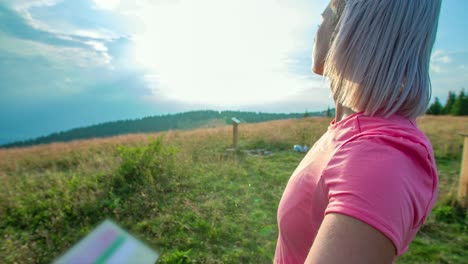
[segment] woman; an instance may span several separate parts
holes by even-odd
[[[281,199],[278,210],[279,234],[274,263],[391,263],[403,254],[433,208],[437,195],[438,178],[432,148],[427,138],[416,126],[415,117],[424,114],[430,98],[429,61],[437,29],[441,0],[332,0],[322,15],[323,21],[316,35],[313,59],[313,71],[329,79],[336,106],[336,116],[326,132],[305,157],[291,177]]]

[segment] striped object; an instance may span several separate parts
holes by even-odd
[[[109,220],[106,220],[101,224],[92,232],[62,256],[55,260],[53,264],[113,264],[126,263],[149,264],[155,263],[159,256],[159,254],[138,240]]]

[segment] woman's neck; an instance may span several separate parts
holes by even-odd
[[[342,105],[340,103],[336,103],[335,121],[335,123],[340,121],[344,119],[350,115],[354,114],[355,112],[349,108]]]

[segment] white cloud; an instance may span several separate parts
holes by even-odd
[[[28,40],[24,40],[6,36],[0,34],[0,42],[2,43],[1,50],[14,54],[20,57],[37,57],[37,56],[45,58],[57,66],[66,65],[66,67],[78,67],[82,68],[97,67],[106,67],[109,65],[111,58],[106,53],[97,49],[106,47],[99,47],[98,41],[92,44],[96,46],[95,50],[76,47],[61,47]]]
[[[51,6],[53,6],[63,1],[64,0],[7,0],[3,2],[5,2],[10,5],[14,7],[16,9],[28,9],[32,7]]]
[[[96,8],[108,10],[113,10],[117,8],[120,4],[121,1],[119,0],[93,0],[93,1],[95,5],[94,7]]]
[[[109,54],[107,53],[108,49],[104,44],[103,42],[93,41],[88,41],[84,43],[90,46],[96,51],[100,53],[105,59],[106,57],[106,64],[109,64],[111,58]]]
[[[109,65],[111,59],[106,53],[83,49],[84,48],[68,47],[59,47],[31,41],[30,46],[34,52],[36,52],[47,58],[47,59],[62,63],[73,67],[73,66],[82,68],[99,67],[104,67]]]
[[[313,44],[304,40],[309,38],[311,25],[320,23],[320,10],[312,10],[304,7],[311,7],[304,1],[239,0],[235,1],[205,0],[181,0],[179,1],[158,1],[154,4],[145,4],[132,10],[133,16],[127,19],[138,19],[144,29],[139,28],[133,38],[135,62],[148,70],[147,80],[154,88],[155,95],[191,103],[234,105],[271,102],[294,96],[311,87],[311,81],[289,72],[288,65],[291,56],[309,48]]]
[[[99,52],[105,52],[103,53],[107,52],[108,49],[107,48],[104,44],[104,43],[96,41],[88,41],[84,43],[90,46],[95,50]]]
[[[24,40],[0,34],[0,42],[1,44],[0,51],[5,51],[21,57],[34,57],[39,56],[51,61],[55,65],[65,65],[69,67],[92,68],[105,67],[109,68],[112,58],[107,53],[107,49],[101,42],[93,41],[86,42],[91,48],[88,49],[80,47],[68,47],[56,46],[30,40]]]
[[[35,19],[31,12],[31,8],[44,6],[48,7],[55,6],[64,0],[21,0],[19,1],[6,1],[32,27],[39,30],[38,34],[41,34],[40,30],[45,34],[49,34],[58,39],[66,40],[72,43],[77,43],[76,47],[65,47],[58,45],[50,45],[32,40],[28,41],[23,41],[21,45],[30,47],[28,53],[39,53],[41,56],[47,54],[47,58],[57,61],[66,61],[72,65],[80,67],[95,67],[110,66],[112,58],[108,53],[107,43],[119,37],[110,30],[98,28],[88,30],[86,29],[78,29],[65,31],[60,25],[54,24],[50,25],[42,21]],[[79,44],[85,44],[91,47],[93,50],[83,47],[79,47]],[[84,41],[76,37],[84,37],[94,40]],[[19,43],[21,40],[13,40]]]
[[[95,89],[97,83],[112,77],[113,72],[108,69],[112,69],[111,62],[111,58],[105,53],[86,48],[70,47],[59,47],[29,40],[14,38],[0,34],[0,52],[6,54],[12,59],[5,62],[1,65],[12,65],[1,70],[8,72],[14,72],[7,78],[12,78],[7,82],[17,83],[21,84],[12,89],[3,90],[2,92],[14,98],[34,98],[42,100],[47,100],[51,98],[58,98],[62,96],[72,96],[82,94],[90,89]]]
[[[70,28],[70,24],[62,25],[55,24],[51,25],[44,21],[39,20],[34,17],[30,9],[36,7],[41,7],[45,6],[49,7],[54,6],[65,0],[29,0],[9,1],[7,0],[11,7],[16,10],[21,17],[25,19],[26,23],[33,28],[47,32],[56,35],[56,37],[75,41],[72,36],[84,37],[97,39],[112,40],[119,37],[116,33],[108,29],[100,28],[94,28],[90,29],[75,27]],[[104,0],[103,2],[107,3],[108,1],[113,2],[112,0]]]
[[[444,73],[448,72],[448,65],[452,62],[452,58],[445,51],[441,50],[435,50],[432,55],[431,57],[431,61],[430,68],[433,72],[438,73]]]
[[[54,6],[63,1],[64,0],[7,0],[5,2],[18,12],[26,21],[33,28],[49,32],[54,32],[49,26],[44,23],[33,18],[29,10],[31,8],[36,7],[49,6]]]
[[[119,37],[118,35],[110,30],[104,29],[88,29],[78,28],[74,30],[73,29],[71,36],[76,36],[89,38],[103,40],[110,41]]]
[[[433,91],[433,97],[438,97],[443,103],[446,100],[448,91],[459,91],[462,87],[466,87],[468,80],[468,74],[465,67],[465,63],[468,58],[468,50],[443,50],[439,49],[434,51],[431,60],[431,80]]]

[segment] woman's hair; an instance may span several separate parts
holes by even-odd
[[[332,92],[335,101],[357,112],[363,112],[368,115],[378,115],[389,116],[395,113],[408,117],[413,118],[425,113],[431,96],[431,85],[429,75],[429,67],[432,48],[436,37],[441,0],[332,0],[332,7],[338,14],[339,18],[325,63],[324,74],[330,80]]]

